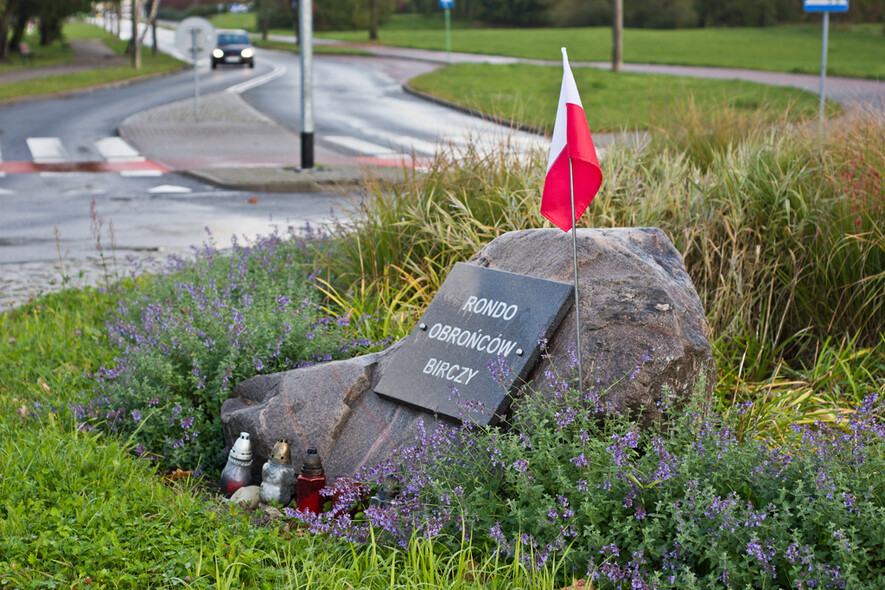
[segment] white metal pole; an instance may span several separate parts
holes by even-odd
[[[446,50],[447,62],[451,62],[451,9],[448,5],[444,8],[445,18],[445,42]]]
[[[302,169],[309,169],[314,167],[314,118],[312,94],[312,0],[299,0],[299,38],[301,69],[301,161]]]
[[[577,259],[576,234],[575,203],[573,173],[572,161],[570,157],[569,158],[571,216],[572,222],[572,235],[573,257],[575,309],[576,327],[576,354],[578,369],[578,389],[583,391],[582,351],[580,334],[581,330],[579,300],[578,272]]]
[[[822,123],[825,119],[825,100],[826,78],[828,45],[829,12],[824,11],[823,16],[822,51],[821,62],[820,95],[819,118]]]
[[[192,46],[191,50],[193,62],[194,82],[194,113],[195,121],[199,123],[199,80],[197,68],[197,36],[201,33],[200,29],[194,28],[190,31],[192,39]]]

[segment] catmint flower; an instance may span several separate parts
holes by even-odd
[[[639,433],[636,429],[630,431],[622,437],[615,434],[611,436],[615,442],[606,449],[611,455],[613,463],[619,467],[624,465],[627,461],[627,448],[636,448],[638,444]]]
[[[600,549],[599,553],[604,555],[608,555],[616,557],[620,555],[619,550],[615,543],[613,543],[604,546]]]
[[[527,459],[519,459],[512,463],[511,467],[519,472],[526,472],[529,466]]]
[[[138,423],[142,418],[142,415],[140,411],[136,409],[137,410],[132,410],[131,415],[134,422],[134,423]]]
[[[586,456],[582,453],[577,456],[570,459],[570,460],[576,467],[581,468],[586,467],[588,463]]]

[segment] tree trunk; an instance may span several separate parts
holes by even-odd
[[[623,49],[622,45],[623,25],[623,0],[613,0],[613,15],[612,38],[613,47],[612,48],[612,72],[620,72],[623,64]]]
[[[262,41],[267,41],[269,24],[269,7],[267,6],[270,0],[261,0],[259,7],[259,16]]]
[[[131,20],[132,24],[131,47],[132,52],[131,57],[131,64],[134,69],[141,69],[141,57],[138,30],[139,15],[140,9],[140,4],[138,0],[132,0],[132,13]]]
[[[378,40],[377,23],[377,0],[369,0],[369,40]]]
[[[9,41],[9,26],[13,19],[18,7],[18,0],[9,0],[5,5],[5,9],[0,12],[0,59],[7,60],[9,56],[10,49],[14,50],[18,50],[17,44],[13,46]]]
[[[147,25],[141,35],[140,44],[143,45],[146,36],[150,27],[153,31],[152,38],[155,48],[156,44],[156,22],[157,14],[160,3],[161,0],[151,0],[151,7],[147,22]]]

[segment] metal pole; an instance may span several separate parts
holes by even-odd
[[[192,47],[191,51],[193,60],[194,84],[194,113],[195,121],[199,123],[199,80],[197,68],[197,37],[201,30],[195,28],[190,31],[192,39]]]
[[[312,93],[312,0],[299,0],[299,38],[301,69],[301,165],[302,169],[311,169],[314,165],[314,119]]]
[[[444,10],[445,14],[445,37],[446,51],[447,61],[451,63],[451,8],[447,6]]]
[[[579,390],[583,390],[582,351],[580,335],[581,331],[580,318],[579,297],[577,255],[576,238],[575,203],[572,161],[569,156],[570,187],[571,205],[572,235],[573,255],[574,279],[575,314],[576,322],[576,354],[578,369],[578,386]]]
[[[824,122],[825,118],[825,98],[826,76],[828,45],[829,12],[823,12],[823,19],[822,47],[821,68],[820,97],[819,118],[820,122]]]

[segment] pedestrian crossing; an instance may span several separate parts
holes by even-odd
[[[513,135],[503,137],[475,136],[465,133],[443,135],[435,142],[395,134],[376,129],[369,140],[346,135],[318,135],[318,141],[336,151],[343,152],[361,162],[383,166],[406,166],[419,168],[429,166],[437,155],[442,152],[446,153],[457,160],[468,154],[477,155],[481,157],[507,150],[516,155],[529,155],[549,147],[549,141],[541,137],[520,137]]]
[[[144,157],[132,146],[121,137],[112,137],[100,138],[90,142],[86,145],[79,145],[73,150],[69,150],[59,137],[29,137],[25,139],[26,157],[12,160],[5,160],[0,145],[0,177],[4,177],[8,174],[39,174],[43,176],[52,176],[76,173],[115,173],[124,176],[163,176],[169,169]]]
[[[37,174],[48,177],[78,173],[113,173],[128,177],[163,176],[171,169],[149,159],[121,137],[114,136],[68,145],[59,137],[27,137],[23,144],[0,145],[0,178],[13,174]],[[384,166],[424,168],[430,166],[437,154],[444,151],[458,159],[460,154],[500,151],[503,144],[500,140],[480,141],[466,133],[450,133],[434,142],[381,130],[374,130],[364,138],[341,134],[317,135],[318,143],[332,152],[363,163]],[[210,156],[186,161],[171,159],[168,165],[177,170],[198,167],[215,167],[214,159]],[[517,146],[512,137],[507,143],[515,152],[530,153],[538,148],[537,139],[517,141]],[[240,164],[228,157],[223,160],[226,166],[252,166],[256,164],[253,158],[247,158]],[[15,157],[7,159],[3,156],[11,152]]]

